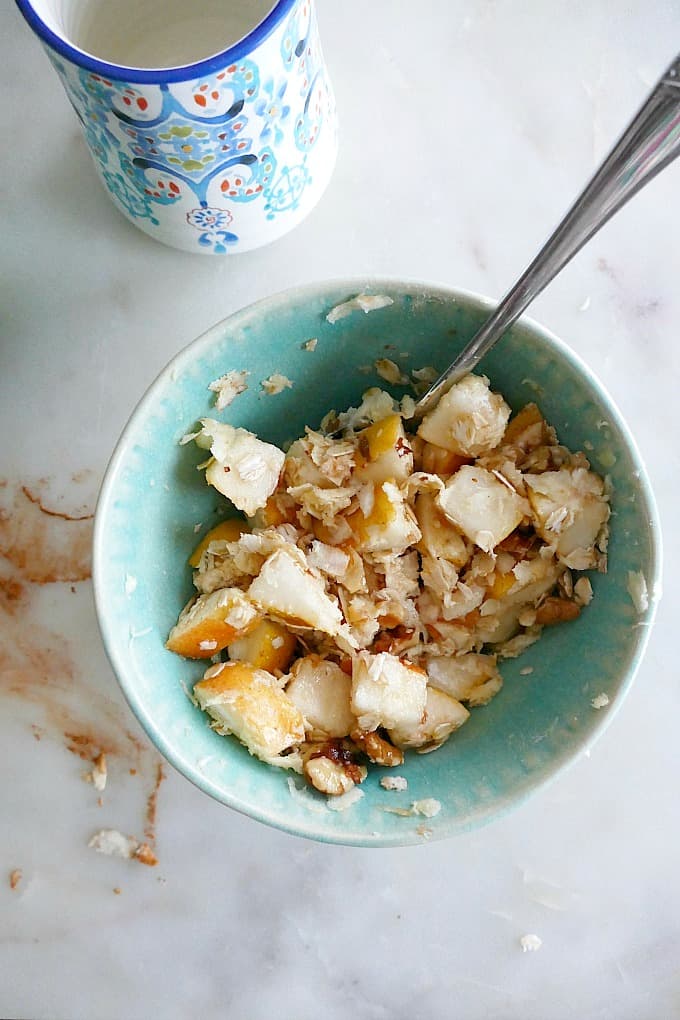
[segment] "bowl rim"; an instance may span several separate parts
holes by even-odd
[[[155,407],[157,396],[167,381],[187,359],[199,357],[230,327],[238,325],[238,320],[265,312],[273,313],[281,303],[294,304],[320,298],[329,293],[346,290],[348,295],[366,292],[397,291],[402,295],[423,296],[464,304],[488,315],[498,306],[495,300],[472,291],[427,281],[383,276],[356,276],[325,279],[275,292],[230,313],[180,349],[163,367],[142,394],[128,418],[106,466],[95,509],[92,574],[95,609],[102,642],[114,676],[134,716],[154,746],[181,775],[206,794],[247,817],[292,835],[332,844],[365,847],[394,847],[426,843],[405,828],[402,835],[390,833],[378,836],[370,832],[314,831],[313,815],[306,827],[244,804],[226,791],[218,791],[195,766],[181,760],[138,700],[133,687],[127,682],[125,657],[117,651],[116,635],[107,618],[102,564],[105,558],[105,509],[109,504],[118,469],[129,449],[129,437],[139,417]],[[623,438],[636,467],[637,481],[646,506],[650,538],[650,561],[648,573],[649,608],[615,698],[604,712],[597,713],[597,723],[587,736],[543,766],[530,785],[482,813],[472,815],[467,822],[455,817],[450,827],[439,826],[432,835],[432,842],[467,832],[501,818],[553,782],[593,747],[612,723],[632,685],[648,645],[662,591],[663,540],[657,504],[642,455],[629,426],[607,388],[583,360],[567,343],[531,317],[522,315],[516,324],[552,347],[593,387],[607,408]]]

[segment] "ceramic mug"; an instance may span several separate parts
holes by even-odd
[[[161,242],[189,251],[209,253],[243,252],[273,241],[298,224],[316,204],[329,182],[338,148],[334,98],[324,64],[312,0],[202,0],[202,4],[174,0],[17,0],[21,12],[43,43],[78,116],[97,170],[115,205],[139,228]]]

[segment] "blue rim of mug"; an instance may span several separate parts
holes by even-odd
[[[100,60],[72,45],[48,27],[38,14],[29,0],[16,0],[17,5],[25,19],[39,38],[58,54],[80,67],[114,80],[143,84],[161,84],[185,81],[201,77],[224,69],[225,64],[236,62],[246,56],[263,43],[299,0],[277,0],[265,18],[254,27],[248,34],[231,46],[207,58],[191,64],[167,68],[152,69],[129,67]]]

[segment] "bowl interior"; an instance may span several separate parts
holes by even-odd
[[[196,466],[204,456],[194,445],[177,445],[200,416],[212,416],[249,429],[277,445],[300,435],[307,423],[315,427],[330,408],[347,408],[369,385],[387,386],[374,372],[373,360],[388,356],[408,369],[431,365],[442,370],[485,318],[490,306],[481,298],[425,286],[381,281],[354,281],[312,286],[269,298],[223,321],[179,354],[159,377],[139,404],[113,455],[100,496],[95,529],[95,592],[101,629],[112,664],[133,712],[168,760],[207,793],[250,816],[299,835],[358,845],[401,845],[449,835],[481,823],[512,806],[586,748],[605,725],[633,677],[653,619],[659,568],[658,526],[654,504],[639,456],[621,417],[598,382],[564,345],[531,322],[516,326],[480,366],[515,410],[534,399],[567,446],[588,450],[594,469],[611,477],[613,506],[608,574],[590,574],[596,598],[576,622],[548,630],[521,658],[502,662],[504,689],[487,707],[475,710],[462,730],[434,755],[409,754],[399,773],[409,779],[406,793],[385,792],[378,783],[385,770],[373,768],[362,788],[364,797],[345,811],[328,810],[325,799],[303,788],[302,779],[258,762],[234,739],[217,736],[185,694],[206,668],[168,653],[163,641],[193,589],[187,557],[200,536],[220,519],[221,496],[207,487]],[[325,320],[329,309],[362,290],[390,295],[394,304],[368,314],[358,311],[332,325]],[[247,369],[249,388],[219,415],[207,384],[231,369]],[[426,797],[438,798],[443,808],[435,818],[402,817],[384,810]],[[642,571],[652,596],[647,611],[639,615],[627,590],[629,572]],[[265,395],[259,383],[273,372],[285,373],[295,385],[276,396]],[[610,706],[596,712],[590,699],[605,692]],[[312,337],[319,341],[312,353],[301,346]]]

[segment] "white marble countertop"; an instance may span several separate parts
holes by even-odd
[[[11,4],[0,10],[2,67],[0,387],[1,462],[0,513],[0,650],[2,837],[0,844],[0,1015],[25,1018],[270,1017],[340,1017],[653,1018],[676,1016],[680,999],[680,889],[677,874],[680,697],[673,635],[680,611],[679,584],[677,409],[680,374],[680,165],[670,168],[594,240],[536,304],[531,314],[568,341],[604,380],[638,438],[656,492],[665,529],[666,589],[645,660],[626,703],[591,755],[507,818],[453,841],[403,850],[375,851],[317,845],[268,829],[213,802],[169,768],[153,803],[158,763],[119,694],[98,637],[88,573],[90,523],[42,514],[38,505],[82,516],[90,512],[108,456],[137,398],[173,354],[212,323],[261,296],[310,279],[378,273],[450,283],[498,297],[528,260],[668,61],[680,37],[680,8],[669,2],[571,3],[320,0],[320,25],[341,115],[341,156],[323,203],[298,230],[267,250],[213,260],[165,249],[135,230],[111,206],[97,181],[74,117],[46,58]],[[159,865],[153,869],[95,854],[85,845],[94,828],[109,826],[154,839]],[[90,738],[110,747],[108,784],[98,807],[96,790],[81,781]],[[541,936],[541,951],[523,955],[518,939],[528,932]]]

